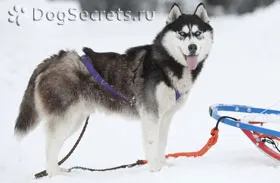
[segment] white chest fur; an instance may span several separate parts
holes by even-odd
[[[173,72],[171,78],[174,88],[178,90],[181,95],[186,95],[184,94],[188,93],[191,88],[193,84],[191,72],[187,69],[187,68],[183,70],[182,78],[179,78],[175,76],[174,76]]]

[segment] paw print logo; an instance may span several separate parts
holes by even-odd
[[[23,8],[19,8],[16,6],[14,6],[12,10],[8,11],[9,16],[8,21],[10,23],[16,23],[17,26],[20,26],[19,19],[19,17],[20,15],[25,13],[24,9]]]

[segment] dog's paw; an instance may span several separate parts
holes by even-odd
[[[52,177],[66,173],[70,172],[69,171],[69,170],[65,168],[61,168],[57,166],[58,167],[54,167],[48,170],[47,169],[48,177],[52,178],[50,177]]]
[[[162,165],[162,167],[167,166],[165,167],[170,167],[174,166],[174,164],[167,162],[166,156],[164,154],[162,157],[161,155],[160,161]]]
[[[174,164],[167,162],[165,158],[164,160],[161,160],[162,167],[167,166],[165,167],[170,167],[174,166]]]
[[[58,170],[48,170],[47,173],[49,178],[55,177],[56,176],[62,173]]]
[[[150,172],[157,172],[161,170],[162,166],[162,165],[161,161],[157,160],[152,160],[154,161],[149,161],[148,165],[149,163],[149,168]]]

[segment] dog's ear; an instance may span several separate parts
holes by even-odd
[[[197,7],[194,13],[196,15],[205,22],[208,23],[209,23],[210,20],[207,13],[205,6],[203,3],[200,3]]]
[[[178,5],[175,3],[174,3],[171,8],[169,12],[168,19],[167,17],[166,24],[169,24],[173,22],[182,15],[182,12],[179,6],[180,5]]]

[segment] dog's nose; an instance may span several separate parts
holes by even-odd
[[[195,44],[190,44],[188,47],[189,50],[191,54],[195,54],[195,53],[197,50],[197,45]]]

